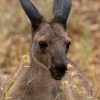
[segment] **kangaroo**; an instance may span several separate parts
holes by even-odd
[[[28,0],[19,0],[25,12],[28,17],[31,24],[32,30],[32,35],[30,49],[30,62],[29,67],[25,67],[24,63],[23,67],[18,74],[14,83],[9,90],[5,97],[5,100],[93,100],[95,99],[94,94],[93,86],[92,85],[88,80],[85,75],[76,64],[66,57],[67,54],[71,43],[71,40],[66,32],[66,25],[71,8],[72,5],[71,0],[54,0],[53,7],[53,17],[52,21],[48,22],[39,12],[33,4]],[[74,80],[78,80],[78,82],[76,81]]]

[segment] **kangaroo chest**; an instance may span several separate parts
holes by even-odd
[[[65,98],[63,94],[63,93],[60,95],[58,99],[56,99],[56,98],[59,93],[59,87],[55,85],[57,84],[52,83],[48,84],[47,83],[43,84],[36,83],[38,84],[34,84],[34,86],[33,85],[29,85],[29,87],[26,87],[30,90],[28,91],[27,89],[25,95],[24,96],[24,100],[28,100],[28,99],[27,95],[31,95],[30,96],[28,96],[32,98],[29,100],[56,100],[54,99],[58,100],[66,100],[67,99],[64,99]],[[63,97],[63,99],[62,99],[62,95]],[[32,88],[33,86],[34,88]]]

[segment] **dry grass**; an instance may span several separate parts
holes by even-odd
[[[71,59],[81,67],[85,72],[93,84],[95,88],[96,98],[97,96],[98,100],[100,99],[100,73],[100,32],[100,4],[99,0],[73,0],[73,5],[71,14],[69,19],[67,33],[68,31],[68,35],[72,38],[72,45],[69,52],[68,57]],[[18,1],[18,0],[16,2],[13,0],[0,0],[0,12],[1,10],[0,17],[0,34],[1,32],[0,39],[0,77],[4,78],[5,75],[12,72],[20,63],[20,59],[23,54],[28,54],[29,48],[29,43],[31,35],[30,33],[30,29],[24,13]],[[33,0],[34,3],[39,10],[47,19],[51,19],[52,15],[51,14],[51,8],[53,0]]]

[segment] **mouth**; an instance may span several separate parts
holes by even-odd
[[[51,73],[51,76],[56,80],[61,80],[64,76],[66,72],[67,68],[68,67],[62,67],[64,66],[59,67],[61,66],[55,66],[57,67],[52,67],[49,69]]]
[[[63,76],[56,76],[52,74],[52,77],[56,80],[61,80]]]

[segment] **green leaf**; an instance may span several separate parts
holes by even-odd
[[[8,87],[6,93],[7,95],[7,93],[12,86],[14,82],[13,80]]]
[[[1,88],[2,93],[5,95],[6,94],[4,88]]]

